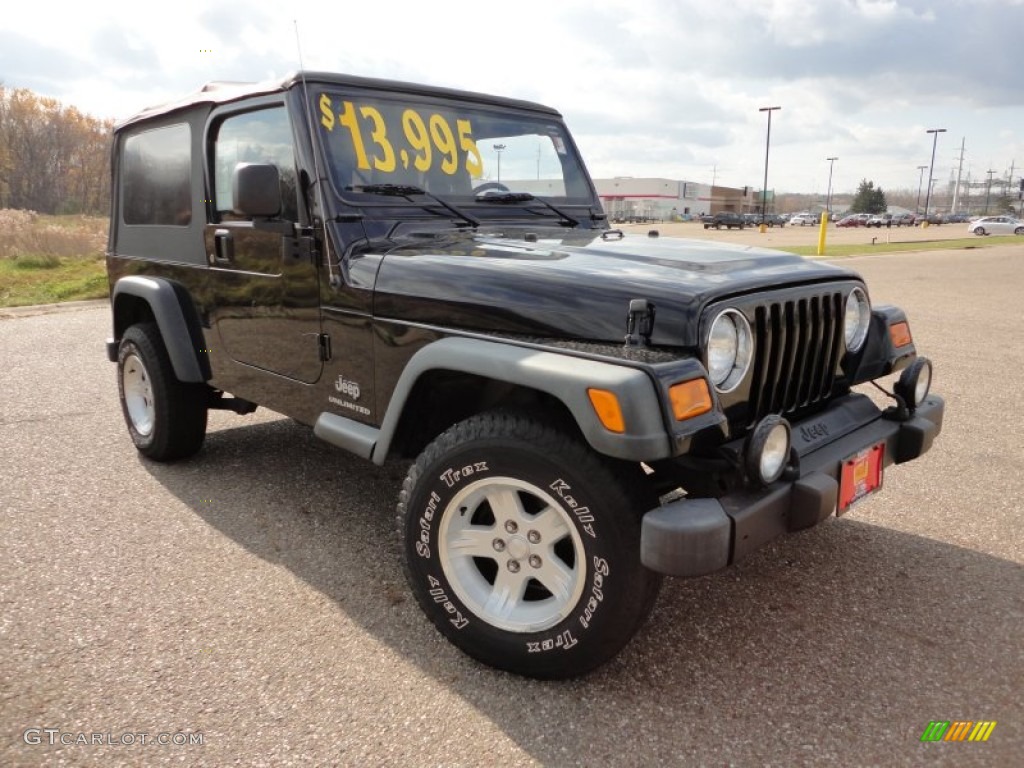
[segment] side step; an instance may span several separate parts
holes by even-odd
[[[226,397],[221,393],[211,393],[207,406],[208,408],[218,410],[228,410],[240,415],[245,415],[253,413],[257,409],[258,405],[250,401],[244,399],[232,397]]]

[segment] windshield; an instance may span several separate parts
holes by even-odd
[[[476,204],[479,196],[526,192],[564,204],[590,205],[594,199],[587,178],[563,125],[558,120],[488,107],[425,98],[320,90],[314,92],[315,117],[332,181],[343,198],[359,200],[359,205],[381,203],[380,198],[363,190],[384,184],[416,187],[449,200]]]

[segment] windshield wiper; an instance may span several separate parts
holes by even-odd
[[[480,225],[480,221],[437,196],[417,186],[382,183],[347,187],[351,190],[373,195],[402,197],[409,199],[415,195],[425,196],[475,228]],[[430,210],[427,206],[419,203],[426,210]]]
[[[516,193],[510,192],[508,193],[479,195],[475,198],[477,202],[487,202],[503,204],[536,201],[556,214],[562,219],[561,223],[566,226],[577,227],[581,222],[543,198],[535,196],[530,193]]]
[[[581,224],[579,220],[569,215],[559,208],[542,198],[528,193],[516,193],[510,192],[508,193],[479,195],[475,198],[477,202],[496,203],[503,204],[536,201],[558,215],[562,219],[561,223],[566,226],[577,227]]]

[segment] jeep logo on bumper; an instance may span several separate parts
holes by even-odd
[[[826,423],[822,422],[818,422],[813,424],[802,426],[798,432],[805,443],[811,443],[817,440],[825,438],[829,436],[829,429]]]

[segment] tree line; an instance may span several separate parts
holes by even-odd
[[[9,89],[0,84],[0,208],[28,209],[42,213],[107,215],[109,208],[110,186],[109,161],[113,120],[101,120],[26,89]]]

